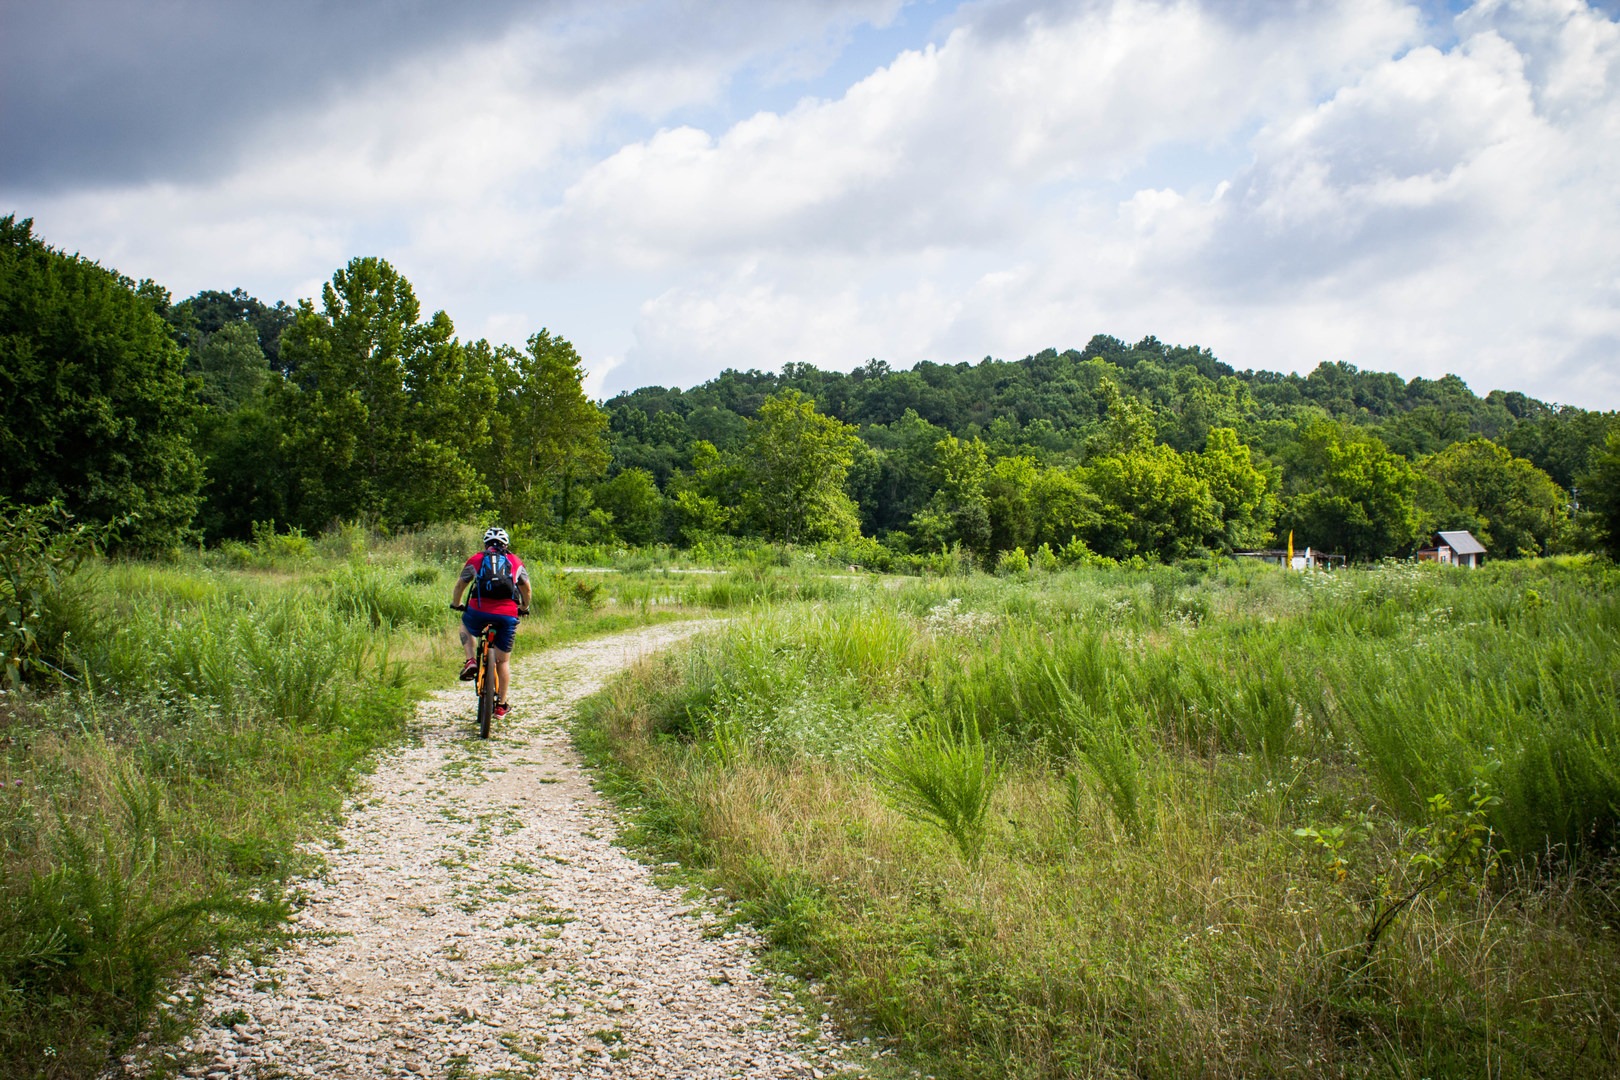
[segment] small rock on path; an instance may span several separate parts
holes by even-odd
[[[298,929],[292,945],[256,966],[244,960],[206,986],[202,1014],[208,1026],[183,1045],[183,1075],[195,1077],[617,1077],[813,1077],[851,1068],[850,1047],[771,988],[753,966],[754,940],[654,884],[649,870],[614,845],[615,820],[591,787],[563,723],[572,705],[634,660],[703,628],[701,623],[656,626],[547,651],[515,665],[512,712],[485,742],[475,738],[472,696],[465,686],[437,693],[418,707],[423,744],[387,754],[349,810],[337,841],[315,846],[327,864],[324,874],[295,884],[307,899],[293,915]]]

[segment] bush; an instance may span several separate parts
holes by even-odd
[[[96,547],[97,535],[85,525],[76,525],[60,503],[32,507],[17,506],[0,497],[0,653],[5,681],[13,687],[62,673],[67,665],[66,646],[77,608],[82,607],[82,597],[68,588],[69,579]]]
[[[996,573],[1001,576],[1025,573],[1030,571],[1030,559],[1021,546],[1009,551],[1003,551],[999,553],[996,564]]]

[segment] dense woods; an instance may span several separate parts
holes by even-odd
[[[4,388],[0,497],[27,504],[58,503],[85,522],[115,524],[114,542],[139,551],[252,536],[256,525],[316,532],[346,521],[388,530],[488,515],[550,538],[629,544],[724,544],[733,537],[844,545],[842,556],[875,566],[945,551],[985,566],[1036,557],[1065,562],[1175,558],[1294,542],[1360,560],[1407,555],[1436,528],[1470,529],[1497,558],[1614,546],[1620,430],[1615,413],[1545,403],[1509,390],[1478,396],[1455,376],[1407,379],[1334,360],[1303,375],[1234,369],[1203,348],[1093,336],[1081,349],[896,370],[876,358],[846,375],[790,361],[777,372],[728,370],[694,389],[646,387],[593,404],[583,392],[584,362],[566,339],[542,328],[520,349],[459,338],[447,313],[424,315],[409,283],[383,259],[359,257],[335,273],[316,301],[266,303],[239,290],[202,292],[185,300],[47,246],[26,221],[0,220],[0,388]]]

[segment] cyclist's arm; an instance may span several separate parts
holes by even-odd
[[[518,585],[518,590],[520,598],[520,605],[523,611],[527,611],[531,607],[532,593],[532,588],[528,577],[525,572],[520,578]]]
[[[462,596],[469,588],[473,580],[473,572],[471,566],[464,566],[460,575],[452,590],[451,605],[456,606],[460,604]]]

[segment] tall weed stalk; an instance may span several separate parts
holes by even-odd
[[[954,843],[964,863],[977,865],[984,846],[989,807],[1002,773],[994,752],[981,736],[976,724],[954,728],[937,721],[925,721],[911,728],[906,739],[894,741],[871,755],[872,770],[895,809],[906,817],[938,828]]]

